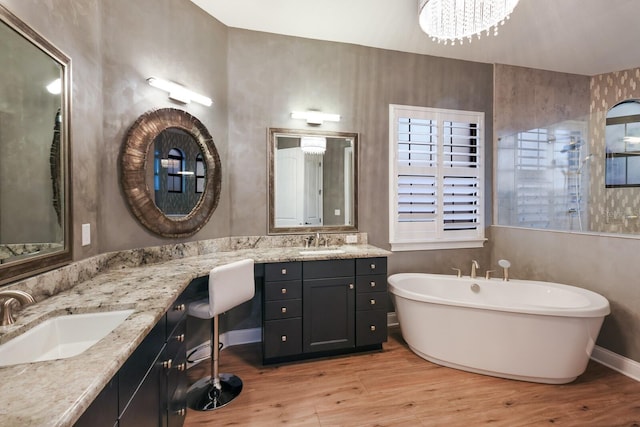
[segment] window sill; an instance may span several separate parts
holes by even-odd
[[[406,242],[390,242],[392,252],[410,251],[433,250],[453,249],[476,248],[482,248],[487,238],[483,238],[479,239],[450,240],[434,241]]]

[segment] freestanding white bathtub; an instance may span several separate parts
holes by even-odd
[[[403,338],[415,353],[427,360],[445,366],[482,374],[527,381],[554,384],[570,383],[585,370],[605,315],[610,313],[609,302],[599,294],[581,288],[553,283],[523,280],[479,279],[434,274],[402,273],[390,276],[388,280]]]

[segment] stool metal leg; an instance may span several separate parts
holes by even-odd
[[[218,366],[219,348],[218,316],[217,315],[212,318],[211,331],[211,359],[210,364],[211,372],[210,376],[200,379],[189,388],[187,395],[187,404],[189,408],[196,410],[205,411],[214,410],[226,405],[239,395],[242,389],[242,382],[240,378],[234,375],[224,373],[220,375]]]

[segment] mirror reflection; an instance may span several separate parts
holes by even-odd
[[[0,173],[0,283],[57,265],[70,259],[68,236],[67,175],[66,171],[68,119],[67,96],[69,59],[0,5],[0,64]]]
[[[326,132],[285,129],[270,129],[269,147],[270,167],[269,183],[270,187],[269,220],[269,233],[276,233],[316,231],[346,231],[357,230],[357,145],[358,135],[354,133]]]
[[[155,190],[152,193],[154,204],[166,215],[170,217],[183,217],[189,214],[197,205],[204,192],[206,179],[206,168],[202,152],[197,142],[190,134],[178,128],[168,128],[160,133],[149,147],[151,152],[147,154],[148,159],[153,159],[153,168],[148,168],[147,185]]]

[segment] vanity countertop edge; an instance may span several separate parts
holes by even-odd
[[[80,416],[115,374],[178,297],[194,279],[208,275],[211,268],[249,257],[257,263],[376,257],[387,257],[390,252],[368,244],[338,246],[342,253],[323,253],[321,247],[318,254],[302,255],[300,247],[269,247],[216,251],[208,254],[182,257],[140,266],[115,266],[75,285],[69,289],[27,307],[20,313],[14,325],[0,327],[0,343],[6,341],[52,316],[64,314],[125,309],[134,309],[133,313],[109,335],[81,354],[70,358],[0,367],[0,425],[41,426],[71,426]]]

